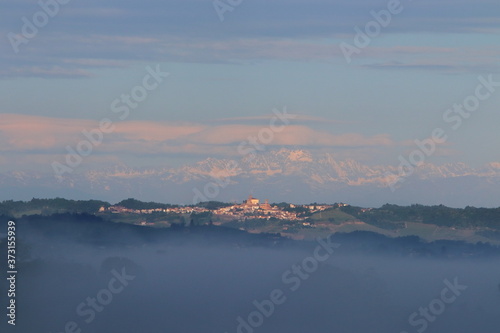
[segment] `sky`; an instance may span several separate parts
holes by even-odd
[[[87,138],[81,131],[101,131],[102,138],[96,133],[92,156],[81,164],[81,170],[115,164],[137,166],[160,165],[182,165],[209,157],[232,158],[238,155],[238,144],[268,127],[277,111],[292,115],[286,127],[265,144],[271,147],[285,147],[332,153],[340,159],[352,158],[369,165],[399,165],[398,155],[406,156],[417,148],[415,141],[429,139],[435,129],[442,129],[447,139],[436,143],[436,149],[425,161],[439,164],[464,162],[473,168],[499,161],[500,85],[499,57],[500,5],[497,0],[396,1],[340,0],[213,1],[207,0],[135,1],[21,0],[13,2],[1,0],[0,33],[0,172],[27,169],[51,172],[53,161],[63,162],[67,146],[74,147]],[[452,110],[454,105],[466,103],[472,111],[460,114]],[[138,100],[126,103],[122,97],[135,93]],[[100,125],[104,119],[110,127],[106,133]]]

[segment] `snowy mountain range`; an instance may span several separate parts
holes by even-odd
[[[322,202],[346,202],[362,206],[378,206],[385,203],[408,204],[414,203],[429,204],[443,204],[456,207],[469,205],[495,207],[500,206],[500,162],[494,162],[476,170],[462,163],[439,165],[426,163],[415,169],[414,173],[392,189],[390,185],[394,181],[399,169],[393,166],[368,166],[353,160],[336,160],[332,154],[314,154],[309,151],[282,149],[243,157],[239,159],[223,159],[209,158],[194,164],[175,168],[170,167],[138,168],[117,167],[80,173],[75,172],[59,183],[52,174],[19,171],[0,174],[1,200],[14,199],[26,200],[35,197],[62,197],[78,199],[98,199],[114,202],[130,197],[148,201],[188,204],[207,200],[230,201],[241,201],[249,194],[275,202],[285,201],[299,203]]]

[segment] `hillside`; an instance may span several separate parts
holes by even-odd
[[[457,240],[471,242],[488,242],[500,245],[500,208],[483,208],[467,207],[463,209],[446,207],[442,205],[436,206],[413,205],[409,206],[384,205],[379,208],[363,208],[344,204],[324,205],[291,205],[286,203],[272,204],[275,216],[280,210],[287,214],[284,218],[266,217],[259,208],[253,213],[246,213],[238,216],[229,214],[217,215],[220,209],[231,208],[233,204],[213,201],[189,206],[182,206],[141,201],[134,199],[123,200],[114,205],[98,200],[79,201],[58,198],[54,199],[33,199],[29,201],[5,201],[0,203],[0,214],[13,218],[20,218],[25,215],[39,215],[49,217],[54,214],[71,213],[84,213],[99,217],[106,221],[117,222],[141,226],[152,226],[158,228],[213,225],[223,226],[255,233],[273,233],[295,239],[312,239],[340,232],[368,231],[391,237],[406,236],[418,236],[427,241],[442,240]],[[318,207],[326,208],[318,211]]]

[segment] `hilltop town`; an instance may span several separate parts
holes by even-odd
[[[453,208],[442,205],[434,206],[427,206],[416,204],[409,206],[386,204],[378,208],[365,208],[343,203],[320,204],[316,203],[302,205],[283,202],[273,203],[250,196],[240,203],[231,203],[215,201],[201,202],[194,205],[180,205],[152,202],[145,202],[131,198],[123,200],[115,204],[98,200],[70,200],[61,198],[47,199],[33,199],[27,202],[9,200],[0,202],[0,214],[12,219],[35,215],[48,216],[61,216],[57,218],[70,218],[70,214],[93,215],[106,221],[158,228],[186,228],[211,225],[243,230],[253,233],[273,233],[296,239],[312,239],[339,232],[369,231],[393,237],[416,235],[426,240],[448,239],[472,242],[487,242],[500,243],[500,208],[477,208],[468,206],[464,208]]]
[[[262,220],[271,220],[304,221],[312,214],[318,212],[337,207],[349,206],[343,203],[331,205],[321,204],[299,205],[290,204],[280,205],[277,204],[271,205],[267,199],[262,202],[258,199],[250,196],[240,204],[230,204],[219,207],[210,208],[203,205],[163,207],[143,209],[138,209],[128,208],[120,205],[104,206],[100,207],[99,213],[126,214],[144,214],[167,213],[179,215],[194,215],[192,216],[202,215],[207,213],[211,214],[211,220],[216,220],[215,224],[221,224],[221,221],[242,221],[259,219]],[[306,226],[310,224],[305,222]],[[143,225],[148,223],[142,222]]]

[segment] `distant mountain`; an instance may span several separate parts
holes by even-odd
[[[285,201],[298,203],[321,202],[329,203],[342,201],[362,206],[379,206],[387,202],[398,204],[443,204],[456,207],[470,205],[500,207],[500,163],[491,163],[475,170],[462,163],[438,165],[426,163],[419,167],[393,190],[389,186],[399,171],[393,166],[368,166],[353,160],[338,160],[331,154],[315,154],[305,150],[280,149],[242,157],[234,160],[209,158],[190,165],[179,167],[133,168],[119,167],[72,174],[59,183],[52,174],[19,171],[0,174],[1,199],[29,199],[36,196],[41,197],[60,196],[77,199],[95,198],[112,202],[116,202],[128,197],[134,197],[141,200],[185,204],[200,200],[241,201],[249,194],[275,202]]]

